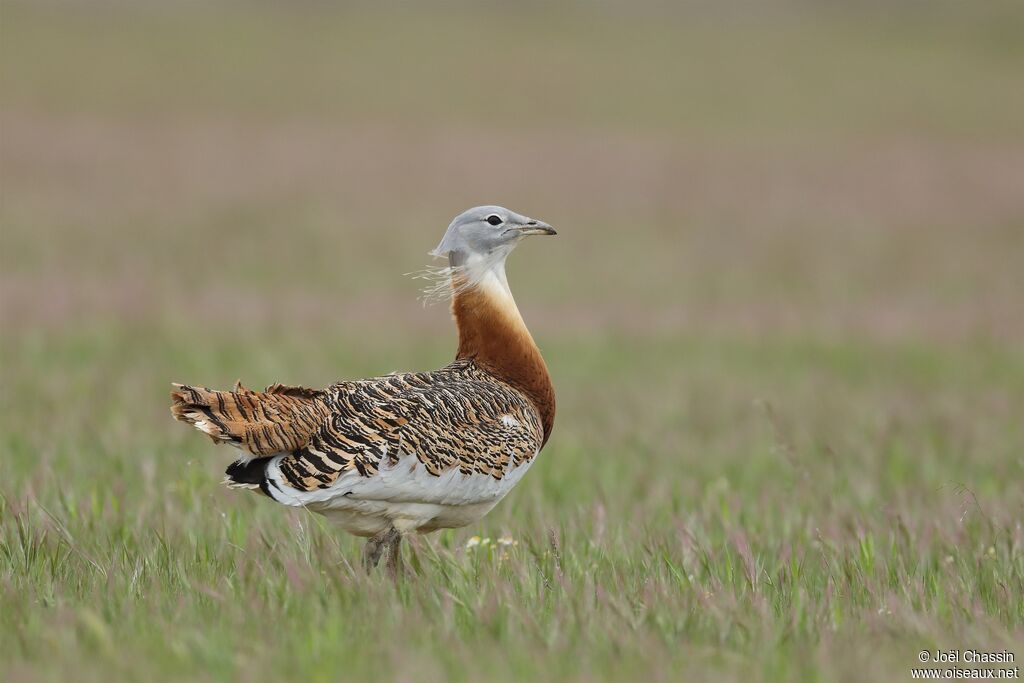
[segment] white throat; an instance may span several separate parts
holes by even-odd
[[[452,276],[461,280],[460,287],[477,287],[495,296],[512,300],[512,295],[507,280],[505,269],[505,263],[511,248],[494,251],[488,254],[480,254],[474,253],[467,256],[458,255],[453,252],[449,257]]]

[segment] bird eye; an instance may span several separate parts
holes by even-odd
[[[499,215],[495,214],[491,214],[485,219],[490,225],[495,226],[500,225],[503,221]]]

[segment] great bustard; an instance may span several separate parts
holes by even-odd
[[[396,573],[400,566],[399,546],[403,534],[466,526],[480,519],[496,505],[524,475],[550,436],[555,414],[555,395],[547,367],[517,308],[506,279],[505,258],[526,235],[556,235],[551,226],[495,205],[468,209],[453,220],[433,255],[449,259],[447,275],[459,340],[455,361],[438,370],[339,382],[321,390],[276,384],[259,393],[237,385],[231,392],[173,384],[171,414],[215,439],[236,446],[243,454],[225,470],[229,487],[256,489],[283,505],[308,508],[328,517],[350,533],[369,538],[363,552],[363,564],[371,570],[386,552],[387,566]]]

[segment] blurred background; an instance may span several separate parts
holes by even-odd
[[[553,224],[560,236],[524,243],[509,260],[510,287],[555,376],[560,414],[551,443],[529,478],[481,526],[438,539],[456,549],[474,532],[543,541],[555,525],[567,543],[599,549],[613,574],[662,545],[709,595],[731,596],[731,583],[716,584],[717,558],[743,555],[747,535],[767,564],[805,546],[865,557],[865,539],[906,524],[907,558],[927,557],[937,573],[963,549],[965,568],[1001,542],[963,536],[964,484],[986,515],[1019,530],[1011,566],[1019,573],[1024,435],[1024,18],[1019,1],[414,3],[240,2],[4,2],[0,14],[0,512],[7,540],[22,509],[43,529],[59,520],[86,550],[65,560],[88,580],[9,566],[1,585],[10,616],[0,625],[25,661],[46,661],[50,642],[67,654],[65,674],[98,650],[58,612],[39,611],[35,594],[79,614],[86,626],[179,671],[305,666],[301,661],[270,661],[252,642],[231,640],[251,615],[209,610],[200,590],[194,610],[133,597],[136,560],[98,579],[83,558],[137,552],[139,557],[226,556],[277,538],[285,549],[304,519],[216,486],[229,455],[168,418],[168,382],[325,385],[338,379],[441,366],[455,353],[454,330],[445,305],[423,306],[415,278],[453,216],[471,206],[494,202]],[[685,639],[711,648],[742,642],[756,661],[772,661],[773,638],[804,619],[778,607],[779,620],[739,630],[729,609],[707,611],[693,591],[650,588],[645,568],[636,601],[666,608],[658,629],[690,613]],[[894,579],[849,609],[870,636],[858,642],[872,657],[847,657],[854,678],[879,665],[871,633],[954,633],[957,621],[925,600],[886,592],[921,578],[892,569]],[[632,653],[637,667],[661,666],[678,652],[602,606],[587,624],[608,624],[608,653]],[[1024,607],[998,590],[960,586],[963,609],[1009,640],[1024,624]],[[297,577],[357,555],[353,542],[296,560]],[[210,569],[210,588],[273,610],[258,586],[224,588],[220,569]],[[576,666],[601,638],[582,627],[556,666]],[[806,622],[814,635],[836,627],[835,608],[822,598]],[[294,615],[261,633],[266,642],[319,624]],[[203,635],[168,648],[150,624]],[[209,625],[249,658],[225,665]],[[691,558],[680,528],[710,551],[704,566]],[[508,643],[495,640],[480,651],[505,654]],[[433,659],[429,642],[409,671]],[[606,592],[633,595],[626,578]],[[368,642],[392,643],[386,628]],[[455,654],[453,671],[473,658]]]
[[[560,240],[528,244],[511,263],[512,280],[528,321],[542,339],[620,334],[778,337],[1018,344],[1024,339],[1020,294],[1024,289],[1024,88],[1020,12],[1015,2],[799,3],[446,3],[422,5],[143,2],[5,2],[2,9],[2,239],[1,322],[7,331],[143,327],[176,333],[194,327],[254,335],[292,330],[308,335],[341,332],[442,335],[450,328],[445,313],[420,307],[407,274],[423,265],[452,216],[471,205],[499,202],[560,227]]]

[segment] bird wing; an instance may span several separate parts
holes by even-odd
[[[355,483],[379,477],[410,455],[434,477],[457,471],[464,475],[482,474],[499,481],[515,466],[533,458],[541,447],[543,436],[541,421],[533,404],[518,390],[464,360],[434,372],[400,374],[336,385],[328,390],[330,415],[304,446],[283,457],[276,465],[280,476],[273,479],[297,491],[308,492],[334,487],[343,480]],[[382,492],[375,486],[376,496],[401,495],[401,491]]]

